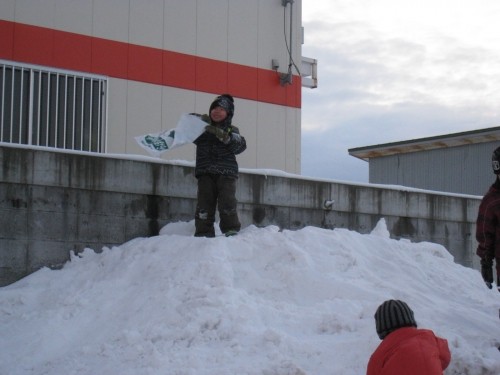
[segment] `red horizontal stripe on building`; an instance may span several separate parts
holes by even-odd
[[[159,49],[57,30],[48,28],[0,20],[0,58],[20,62],[102,75],[118,78],[216,94],[228,92],[239,98],[299,108],[301,104],[301,78],[295,75],[291,85],[281,86],[276,71],[258,68]]]

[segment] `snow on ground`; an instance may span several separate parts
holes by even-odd
[[[294,231],[281,231],[272,225],[261,229],[251,225],[235,237],[194,238],[194,222],[169,224],[157,237],[135,239],[117,247],[103,249],[100,254],[88,249],[71,259],[62,270],[42,269],[11,285],[0,288],[0,374],[73,375],[80,374],[161,375],[330,375],[365,375],[367,361],[380,341],[376,335],[373,315],[378,305],[387,299],[402,299],[412,307],[419,327],[432,329],[439,335],[448,339],[453,360],[445,374],[500,375],[500,353],[495,346],[500,342],[499,292],[486,288],[478,271],[455,264],[450,254],[441,245],[390,239],[383,218],[371,234],[364,235],[343,229],[328,230],[310,227]]]

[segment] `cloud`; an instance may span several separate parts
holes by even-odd
[[[357,162],[349,159],[347,150],[351,148],[497,126],[499,118],[498,103],[500,99],[500,77],[498,63],[500,56],[500,45],[491,43],[493,32],[500,33],[500,27],[488,24],[488,18],[500,13],[500,5],[488,0],[480,11],[477,4],[469,0],[453,4],[453,9],[443,0],[432,3],[427,1],[411,6],[413,13],[404,10],[409,1],[380,0],[374,3],[367,0],[339,1],[320,1],[314,6],[303,3],[305,36],[302,55],[318,59],[318,89],[303,89],[302,112],[302,173],[325,178],[351,178],[357,181],[368,182],[367,166],[357,165],[349,171]],[[457,24],[450,12],[462,23]]]
[[[320,116],[308,116],[303,119],[302,146],[302,174],[308,176],[357,182],[368,182],[368,163],[349,155],[348,150],[354,148],[440,135],[482,128],[491,127],[491,118],[488,114],[484,115],[480,110],[474,107],[448,107],[431,103],[423,104],[411,102],[407,102],[387,107],[376,105],[361,104],[348,106],[340,105],[332,111],[333,117],[328,112]],[[311,122],[320,122],[319,126],[305,126]]]

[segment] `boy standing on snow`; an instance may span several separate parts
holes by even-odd
[[[418,329],[413,312],[405,302],[397,300],[387,300],[379,306],[375,314],[376,331],[382,342],[371,356],[367,368],[367,375],[441,375],[450,363],[451,355],[448,346],[447,340],[436,336],[431,330]]]
[[[195,175],[198,181],[197,204],[195,215],[195,236],[202,237],[215,237],[214,227],[216,207],[219,211],[221,232],[228,236],[236,234],[241,227],[237,212],[236,185],[239,169],[235,156],[246,150],[246,142],[244,137],[240,135],[238,128],[231,123],[234,113],[234,98],[228,94],[219,95],[211,104],[208,115],[198,115],[207,125],[204,132],[193,142],[197,145]]]
[[[496,263],[497,277],[497,288],[499,287],[500,263],[500,182],[499,173],[500,175],[500,146],[492,153],[492,166],[496,179],[494,183],[483,198],[480,204],[476,225],[476,237],[478,244],[476,253],[481,259],[481,274],[488,288],[492,289],[493,277],[493,260],[495,259]]]

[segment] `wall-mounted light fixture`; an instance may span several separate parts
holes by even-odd
[[[279,68],[279,61],[276,59],[272,59],[272,64],[271,62],[272,70],[277,71]]]
[[[323,208],[326,210],[332,210],[333,206],[335,202],[334,200],[325,200],[323,204]]]

